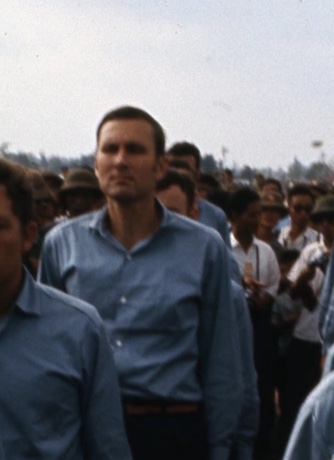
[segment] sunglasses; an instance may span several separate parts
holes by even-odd
[[[312,211],[313,207],[311,206],[309,206],[297,204],[297,205],[292,206],[292,207],[296,213],[301,213],[303,211],[308,214],[310,214]]]

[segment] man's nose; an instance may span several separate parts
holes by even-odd
[[[116,154],[115,161],[116,164],[119,165],[126,165],[127,161],[127,152],[125,148],[124,147],[120,147]]]

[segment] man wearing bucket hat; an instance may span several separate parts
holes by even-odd
[[[64,182],[59,191],[59,197],[60,203],[67,217],[72,218],[94,210],[98,209],[103,205],[104,201],[102,192],[99,186],[98,181],[94,173],[88,169],[80,168],[75,168],[77,169],[70,170],[64,181]]]
[[[323,286],[328,257],[334,240],[334,196],[328,195],[318,200],[310,216],[313,222],[318,223],[321,234],[320,241],[312,243],[306,246],[288,276],[291,283],[291,297],[302,299],[303,307],[299,318],[296,324],[288,353],[287,372],[288,376],[287,413],[287,433],[291,429],[296,416],[301,405],[308,394],[319,381],[321,374],[321,363],[322,347],[319,329],[319,316],[320,312],[319,301]]]
[[[261,211],[259,222],[256,233],[257,238],[269,244],[277,255],[284,248],[278,241],[274,231],[278,221],[287,215],[287,209],[284,204],[282,195],[276,192],[265,192],[260,195]]]

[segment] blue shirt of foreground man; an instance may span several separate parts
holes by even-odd
[[[53,460],[130,460],[131,456],[124,431],[117,379],[111,351],[103,322],[92,306],[49,287],[38,285],[22,267],[22,254],[29,250],[36,234],[36,225],[33,219],[33,209],[32,194],[24,170],[19,166],[0,159],[0,370],[0,439],[6,458],[12,460],[38,459]]]
[[[283,460],[332,460],[334,457],[334,438],[333,434],[334,418],[334,375],[332,371],[328,376],[323,379],[307,398],[300,411],[291,436]]]
[[[240,408],[242,387],[235,312],[232,307],[229,259],[225,244],[215,231],[170,212],[160,205],[155,198],[155,184],[165,173],[164,145],[165,140],[162,128],[149,114],[137,108],[123,107],[107,114],[100,123],[97,134],[96,172],[101,188],[107,197],[107,208],[61,225],[49,234],[43,250],[40,277],[43,281],[88,301],[93,299],[107,325],[115,352],[115,360],[123,396],[129,439],[135,459],[142,458],[204,459],[203,449],[196,446],[205,433],[212,459],[227,459]],[[201,430],[202,406],[207,430]]]

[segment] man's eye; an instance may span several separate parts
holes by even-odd
[[[118,151],[118,147],[115,145],[105,145],[107,146],[103,146],[102,151],[106,153],[116,153]]]
[[[127,147],[128,154],[129,153],[142,153],[144,151],[144,147],[140,145],[136,144],[129,144]]]

